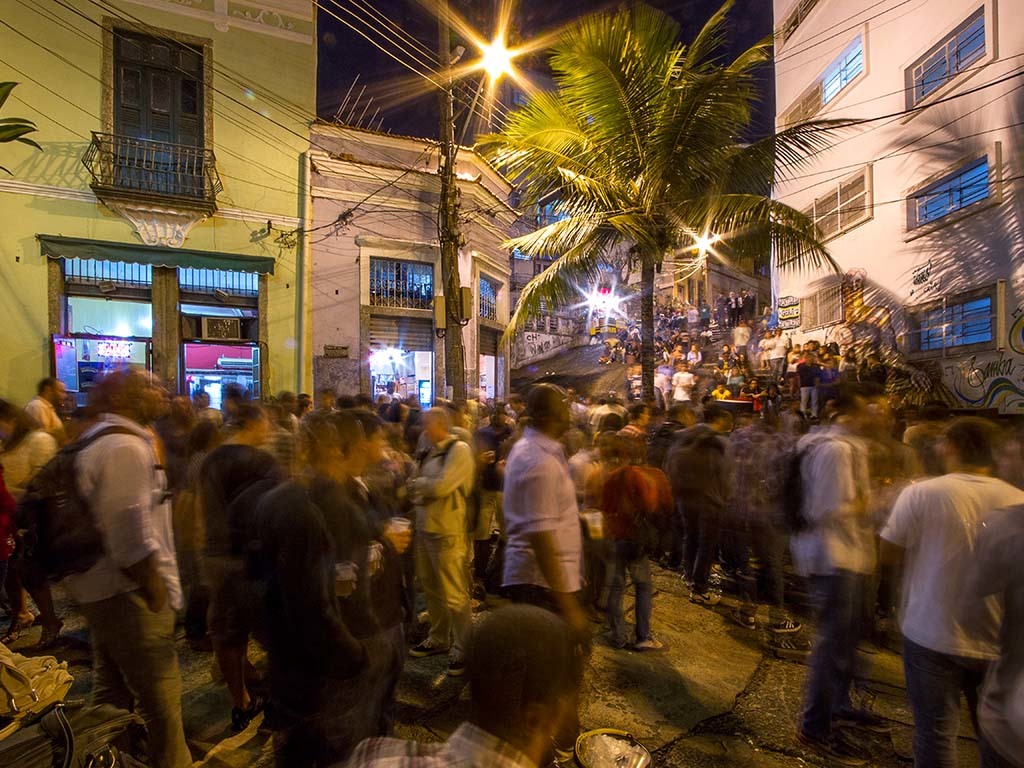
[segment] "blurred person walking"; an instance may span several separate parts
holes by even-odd
[[[25,407],[25,411],[40,428],[56,440],[59,445],[63,444],[67,439],[61,414],[67,394],[66,385],[58,379],[51,377],[41,379],[37,386],[37,394]]]
[[[1002,602],[992,593],[976,598],[979,603],[970,623],[961,621],[958,597],[974,564],[977,535],[997,508],[1024,504],[1024,492],[993,476],[995,467],[995,427],[983,419],[967,417],[955,420],[945,428],[940,448],[947,474],[910,485],[900,495],[881,534],[886,560],[903,565],[903,588],[899,614],[903,640],[903,657],[907,688],[915,723],[914,750],[916,768],[952,768],[957,765],[956,746],[960,715],[960,696],[964,693],[976,727],[978,699],[989,665],[999,657],[999,633],[1003,612]],[[983,766],[999,765],[982,731],[978,728]]]
[[[89,395],[99,419],[80,439],[93,441],[81,450],[76,460],[78,486],[104,539],[105,553],[88,572],[66,576],[64,584],[86,619],[91,637],[94,665],[93,702],[138,711],[147,726],[149,758],[155,768],[181,768],[192,763],[183,733],[181,703],[182,686],[174,635],[175,611],[183,607],[173,541],[171,507],[165,479],[147,427],[166,410],[166,394],[149,375],[125,369],[104,376]]]

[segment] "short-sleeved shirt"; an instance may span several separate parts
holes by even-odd
[[[25,412],[38,423],[43,430],[50,432],[60,429],[62,425],[61,420],[54,407],[50,402],[39,396],[35,396],[25,407]]]
[[[673,391],[673,400],[681,402],[690,401],[692,398],[692,392],[696,382],[695,376],[691,373],[687,371],[679,371],[673,375],[672,381]]]
[[[163,471],[159,467],[148,433],[133,421],[113,414],[107,414],[83,435],[83,440],[103,429],[114,426],[129,430],[135,434],[110,434],[97,439],[78,453],[75,466],[81,493],[88,503],[104,540],[105,554],[89,571],[66,577],[64,583],[73,599],[80,603],[95,602],[140,589],[122,570],[154,555],[157,569],[165,585],[170,606],[177,610],[183,605],[173,538],[170,500]]]
[[[981,525],[996,509],[1024,503],[1024,492],[999,479],[966,473],[953,473],[914,484],[903,490],[881,535],[886,540],[906,550],[900,619],[903,634],[916,644],[941,653],[971,658],[992,659],[998,657],[998,631],[1003,612],[996,596],[986,598],[987,610],[977,612],[978,618],[968,627],[961,622],[958,601],[975,553],[975,542]]]
[[[549,532],[554,536],[558,562],[563,572],[563,580],[570,593],[581,589],[582,539],[575,488],[562,447],[558,442],[536,430],[527,427],[522,438],[513,446],[506,464],[504,499],[504,513],[507,535],[503,580],[503,585],[534,585],[551,589],[542,573],[529,538],[532,533]]]

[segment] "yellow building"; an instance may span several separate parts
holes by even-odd
[[[22,144],[0,144],[0,164],[12,172],[0,176],[0,396],[24,403],[41,377],[57,374],[82,401],[93,379],[104,371],[130,364],[151,369],[179,392],[208,391],[216,405],[222,388],[235,381],[258,395],[308,387],[311,368],[308,313],[303,311],[308,281],[302,224],[308,212],[308,127],[315,113],[316,37],[312,3],[299,0],[109,0],[68,4],[54,0],[5,2],[0,37],[0,81],[19,81],[1,116],[33,119],[42,153]]]

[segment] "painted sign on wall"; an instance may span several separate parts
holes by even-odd
[[[784,330],[795,329],[800,327],[800,301],[797,297],[789,296],[779,298],[777,304],[778,328]]]

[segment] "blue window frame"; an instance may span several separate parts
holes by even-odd
[[[935,308],[919,315],[919,351],[939,351],[950,348],[989,343],[994,339],[993,330],[992,299],[989,295],[976,299]]]
[[[837,60],[830,65],[821,78],[822,87],[822,105],[828,104],[835,97],[863,72],[864,67],[863,46],[863,38],[859,35],[856,40],[849,46]]]
[[[990,197],[991,191],[988,157],[982,157],[912,194],[909,209],[911,229],[939,220],[949,215]]]
[[[906,72],[908,105],[912,108],[984,56],[986,47],[984,7],[981,7],[944,39],[939,42],[913,64]]]

